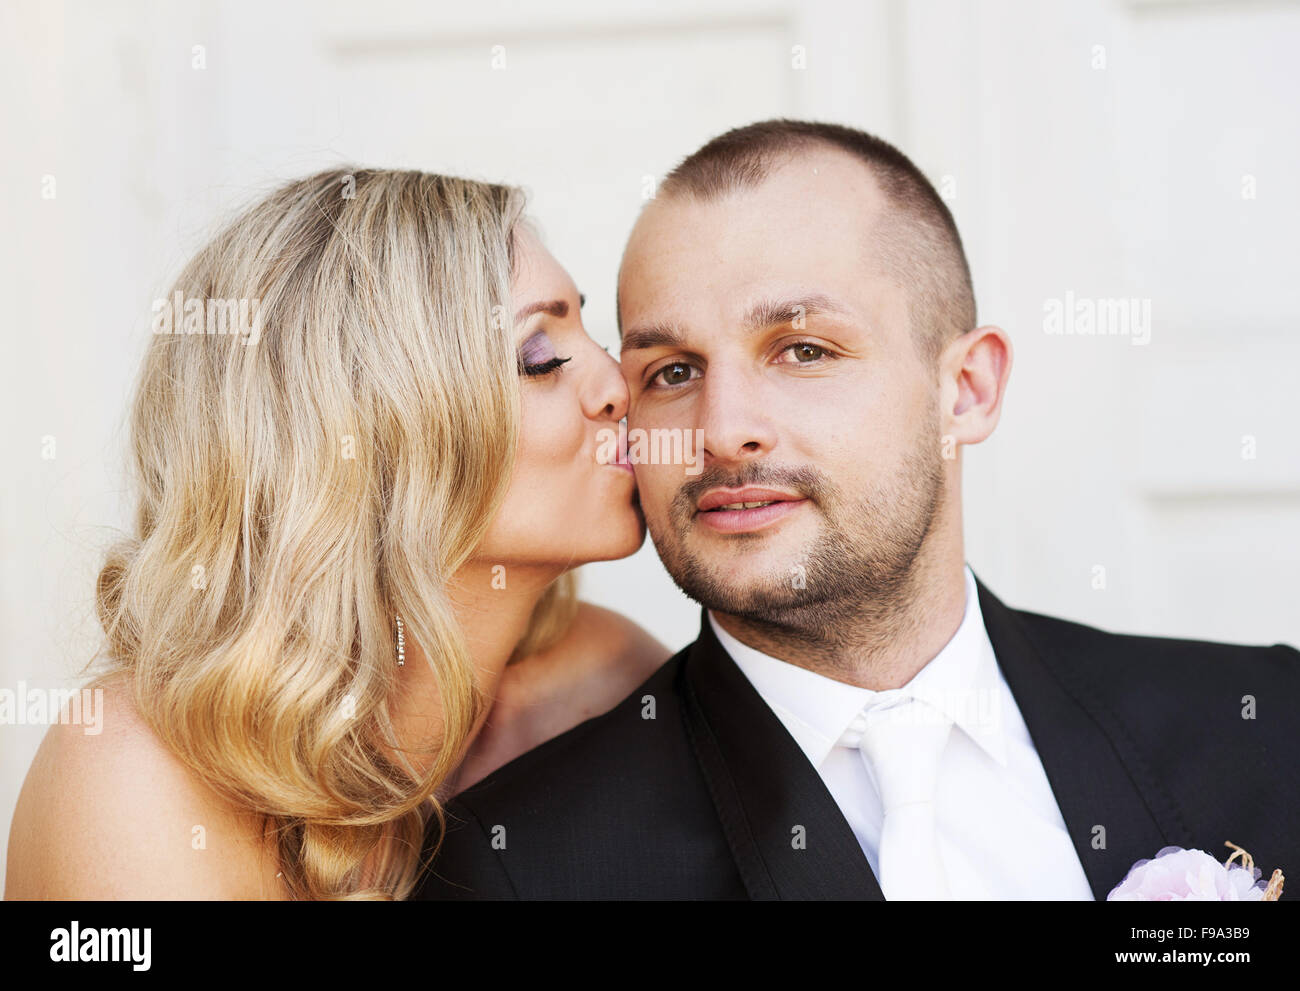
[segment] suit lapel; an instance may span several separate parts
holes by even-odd
[[[777,717],[718,642],[702,610],[701,632],[678,676],[688,734],[744,885],[752,899],[883,899],[882,892],[851,829],[819,775]]]
[[[817,771],[721,645],[702,612],[701,631],[679,676],[688,733],[742,880],[753,899],[883,899],[883,895],[855,837]],[[1030,734],[1094,896],[1102,901],[1138,859],[1151,858],[1170,842],[1142,796],[1159,782],[1135,783],[1135,771],[1146,766],[1082,677],[1088,658],[1072,658],[1065,646],[1035,645],[1015,612],[1001,603],[977,578],[981,613],[998,662]],[[1097,826],[1105,829],[1105,847],[1094,848]],[[805,847],[795,844],[797,827],[803,827]]]
[[[1026,724],[1095,897],[1102,901],[1138,859],[1153,858],[1168,842],[1142,795],[1159,784],[1149,781],[1140,790],[1129,768],[1143,768],[1145,764],[1126,742],[1128,737],[1096,700],[1086,681],[1087,657],[1071,657],[1067,646],[1035,645],[1016,613],[1005,606],[977,580],[981,612],[998,662]],[[1105,847],[1097,850],[1093,845],[1096,827],[1104,827]]]

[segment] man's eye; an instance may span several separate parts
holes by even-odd
[[[657,370],[650,378],[650,385],[661,384],[669,387],[683,384],[698,376],[692,375],[695,367],[682,362],[673,362]]]
[[[800,342],[783,349],[782,354],[791,353],[794,361],[785,363],[810,363],[829,356],[829,352],[817,345],[806,342]]]

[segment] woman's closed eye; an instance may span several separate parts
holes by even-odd
[[[544,362],[537,364],[524,364],[521,369],[522,374],[532,377],[538,377],[560,371],[563,365],[572,359],[568,357],[563,358],[553,357]]]
[[[570,361],[571,357],[562,358],[557,356],[549,337],[544,331],[539,331],[528,338],[520,348],[519,355],[519,374],[531,377],[539,377],[558,372],[566,362]]]

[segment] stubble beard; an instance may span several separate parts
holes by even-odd
[[[871,654],[884,650],[918,620],[915,610],[922,578],[923,550],[943,505],[945,479],[936,425],[932,436],[923,430],[893,483],[877,485],[864,497],[848,500],[823,472],[811,467],[788,468],[756,461],[735,472],[709,468],[682,486],[671,504],[667,528],[647,522],[651,537],[668,573],[683,592],[706,608],[733,618],[749,634],[746,641],[775,655],[797,653],[818,657],[831,664],[844,653]],[[696,526],[695,507],[702,492],[715,486],[740,487],[749,485],[775,486],[808,497],[808,507],[822,518],[815,540],[764,575],[740,581],[730,578],[724,556],[712,560],[692,552],[687,544]],[[748,544],[757,551],[768,539],[764,531],[727,537],[742,556]]]

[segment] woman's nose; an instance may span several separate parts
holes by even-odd
[[[594,420],[609,420],[617,422],[626,416],[629,403],[629,393],[618,362],[602,348],[593,345],[592,373],[589,382],[585,384],[583,400],[584,412],[587,417]]]

